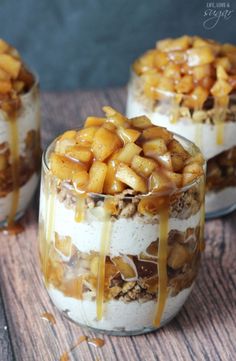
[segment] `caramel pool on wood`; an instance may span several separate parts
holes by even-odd
[[[204,223],[204,160],[197,147],[183,138],[172,134],[167,129],[152,125],[149,119],[144,116],[129,119],[110,107],[104,107],[105,118],[87,117],[83,129],[66,131],[52,143],[44,154],[43,159],[39,222],[40,226],[40,257],[45,285],[52,300],[58,308],[76,323],[115,335],[134,335],[152,331],[168,322],[180,309],[191,291],[198,271]]]

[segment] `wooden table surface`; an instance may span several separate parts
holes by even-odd
[[[144,336],[126,337],[116,337],[102,336],[105,340],[105,346],[99,349],[93,347],[84,342],[71,353],[70,361],[143,361],[210,360],[214,361],[223,360],[232,361],[236,359],[236,212],[226,217],[207,222],[205,231],[206,243],[206,249],[202,259],[201,270],[195,287],[188,301],[177,317],[169,324],[159,331]],[[81,335],[95,335],[63,318],[50,301],[42,282],[39,269],[37,247],[37,226],[38,196],[34,201],[24,217],[25,232],[16,236],[0,236],[0,361],[59,361],[60,355],[71,347]],[[42,94],[42,134],[44,147],[58,134],[66,129],[77,127],[89,115],[101,115],[101,106],[107,104],[117,107],[119,111],[124,111],[125,101],[125,89],[117,89],[93,92],[80,92],[53,94]],[[41,319],[42,312],[52,312],[56,319],[55,326]]]

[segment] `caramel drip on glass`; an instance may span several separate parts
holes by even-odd
[[[53,237],[54,226],[55,216],[55,209],[54,211],[55,206],[54,191],[49,189],[49,179],[46,179],[46,191],[47,205],[45,221],[44,239],[44,243],[42,253],[43,275],[44,273],[45,281],[45,282],[47,286],[48,264],[49,252],[50,242],[52,241]]]
[[[195,142],[198,147],[201,148],[202,144],[203,128],[203,124],[201,123],[196,123],[195,139]]]
[[[200,181],[200,194],[201,198],[200,217],[200,239],[199,248],[200,252],[203,252],[205,248],[204,233],[205,215],[205,175],[203,175]]]
[[[170,121],[173,125],[174,124],[178,121],[179,115],[179,103],[181,99],[181,96],[177,95],[174,97],[172,97],[170,101],[171,103],[170,110],[171,108]],[[151,117],[150,118],[151,120]]]
[[[224,144],[224,122],[222,122],[217,124],[216,125],[216,141],[217,145],[221,145]]]
[[[82,222],[84,220],[85,212],[85,195],[77,195],[76,205],[75,216],[75,221],[78,222]]]
[[[104,222],[102,228],[100,244],[100,250],[98,266],[97,284],[96,297],[96,307],[97,319],[98,321],[102,319],[103,315],[103,304],[104,298],[105,276],[105,268],[106,256],[108,252],[110,242],[111,230],[112,223],[111,222],[110,216],[108,213]]]
[[[19,146],[18,127],[16,114],[14,114],[14,115],[10,117],[8,121],[10,134],[10,148],[12,165],[11,166],[12,175],[13,189],[12,197],[11,206],[8,218],[8,226],[9,228],[14,227],[15,219],[15,217],[17,212],[19,201]]]
[[[214,102],[214,107],[215,111],[214,118],[214,123],[216,127],[216,143],[217,145],[221,145],[224,144],[224,131],[226,114],[227,106],[229,102],[229,97],[227,96],[224,98],[219,98],[215,97]],[[221,103],[223,100],[223,104]]]
[[[167,265],[167,259],[168,241],[169,219],[169,207],[166,207],[160,211],[159,216],[159,222],[160,228],[159,235],[158,258],[158,292],[157,305],[155,317],[153,323],[154,327],[159,327],[161,322],[162,315],[164,311],[166,301],[168,293],[167,286],[168,286]]]

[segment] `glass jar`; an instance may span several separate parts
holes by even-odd
[[[28,205],[36,189],[39,179],[40,159],[41,155],[40,140],[40,111],[38,81],[36,77],[34,83],[29,91],[21,95],[14,100],[0,100],[0,227],[9,228],[14,229],[14,222],[22,216]]]
[[[206,218],[212,218],[224,215],[236,209],[236,95],[234,94],[220,98],[208,97],[201,108],[194,107],[194,100],[192,96],[166,92],[153,88],[151,89],[156,95],[152,98],[147,96],[144,89],[147,84],[145,81],[145,77],[139,76],[132,72],[130,81],[128,87],[128,93],[126,113],[128,117],[134,117],[140,115],[147,115],[155,125],[163,126],[171,131],[184,136],[196,144],[201,150],[207,162],[206,185]]]
[[[55,140],[43,154],[39,222],[39,243],[41,267],[46,288],[53,302],[62,313],[81,326],[87,326],[97,331],[117,335],[135,335],[155,330],[170,321],[181,308],[191,292],[199,267],[200,254],[203,249],[204,205],[204,175],[198,178],[188,185],[171,193],[139,195],[120,194],[113,196],[89,193],[85,194],[77,192],[73,186],[56,178],[49,169],[49,156],[55,148]],[[181,137],[175,137],[193,156],[200,153],[197,147]]]

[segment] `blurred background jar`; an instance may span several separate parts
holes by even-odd
[[[26,209],[36,189],[39,177],[40,159],[40,111],[38,81],[37,77],[27,69],[17,51],[0,38],[0,224],[2,228],[14,230],[15,225],[15,221],[21,217]]]
[[[206,189],[206,217],[210,218],[227,214],[236,208],[236,63],[236,47],[229,44],[223,44],[197,37],[184,36],[176,39],[168,39],[158,42],[156,48],[148,51],[134,63],[128,88],[127,113],[128,117],[145,114],[156,124],[166,127],[170,130],[186,137],[197,144],[200,148],[207,162]]]

